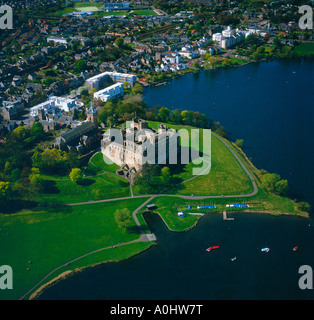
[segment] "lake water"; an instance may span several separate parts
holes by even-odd
[[[145,216],[150,227],[157,237],[157,245],[131,259],[117,263],[107,263],[84,271],[57,284],[44,292],[40,299],[242,299],[314,299],[313,290],[301,290],[297,285],[301,275],[297,273],[301,265],[314,266],[314,220],[288,216],[275,217],[265,214],[238,213],[233,215],[235,221],[223,221],[221,214],[213,214],[202,217],[195,228],[187,232],[178,233],[169,231],[157,214],[149,214]],[[301,61],[252,64],[233,69],[211,71],[190,75],[171,81],[168,85],[145,89],[144,97],[150,107],[158,103],[163,106],[201,111],[214,120],[221,122],[232,139],[244,138],[245,151],[257,167],[278,173],[289,181],[291,191],[298,199],[309,201],[314,207],[314,170],[312,170],[314,147],[313,132],[314,108],[313,84],[314,62]],[[213,245],[220,245],[218,250],[206,252],[206,248]],[[268,246],[271,250],[267,253],[261,252],[261,248]],[[295,246],[300,246],[296,253],[291,249]],[[234,262],[230,261],[233,256],[238,257]]]

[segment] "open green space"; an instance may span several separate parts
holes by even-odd
[[[197,177],[193,176],[193,168],[197,166],[191,162],[183,168],[181,172],[174,174],[174,177],[181,179],[183,181],[195,177],[194,179],[180,184],[168,189],[166,193],[184,195],[189,195],[212,196],[246,194],[253,191],[253,187],[249,178],[234,156],[230,151],[215,135],[211,135],[211,169],[209,173],[205,175],[201,175]],[[196,143],[190,144],[196,146],[196,150],[203,153],[203,130],[200,128],[200,144]],[[179,130],[182,129],[187,129],[189,132],[190,137],[192,127],[176,125],[169,125],[169,127]],[[157,122],[149,122],[149,125],[153,128],[157,128],[158,124]],[[183,148],[188,146],[183,144]],[[204,163],[204,168],[206,168],[206,163]]]
[[[134,10],[134,14],[137,15],[157,15],[157,13],[155,11],[148,9],[144,10]]]
[[[53,205],[92,201],[106,199],[130,196],[130,190],[128,181],[111,173],[105,173],[100,175],[82,179],[80,183],[75,183],[70,180],[46,180],[44,189],[41,193],[34,195],[34,200],[38,201],[40,205]]]
[[[98,152],[91,158],[90,162],[95,166],[99,168],[104,171],[114,173],[119,169],[119,167],[118,165],[114,163],[110,164],[109,163],[110,160],[100,152]],[[106,162],[105,160],[106,158]]]
[[[293,52],[297,54],[299,56],[303,56],[301,57],[307,56],[314,55],[314,42],[312,43],[301,43],[294,47]]]
[[[33,210],[24,210],[16,214],[0,216],[0,222],[1,260],[12,267],[14,274],[14,283],[13,290],[0,291],[0,299],[18,299],[39,282],[49,273],[56,268],[70,261],[95,250],[122,243],[128,242],[139,238],[139,232],[133,219],[128,229],[119,228],[114,218],[114,212],[121,208],[128,208],[132,213],[146,198],[134,199],[76,206],[66,206],[55,208],[49,208]],[[94,254],[77,261],[61,271],[69,270],[109,260],[119,260],[124,259],[142,250],[151,244],[134,243],[131,251],[129,247],[125,248],[121,247],[113,249],[107,252],[103,251]],[[50,280],[60,274],[59,270],[49,278]]]

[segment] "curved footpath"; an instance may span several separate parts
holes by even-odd
[[[224,197],[228,198],[241,197],[245,197],[252,196],[256,194],[258,190],[256,183],[253,177],[249,171],[235,152],[224,140],[215,133],[211,132],[211,134],[215,135],[230,151],[234,156],[244,170],[247,175],[250,179],[252,183],[253,187],[253,191],[248,194],[233,195],[211,196],[190,196],[170,194],[155,194],[134,196],[131,191],[131,196],[118,198],[109,199],[84,202],[68,204],[65,205],[71,206],[91,204],[114,201],[117,201],[138,198],[149,198],[136,209],[133,211],[132,216],[137,226],[140,227],[141,234],[139,238],[135,240],[125,243],[120,243],[114,246],[110,246],[98,249],[91,252],[85,254],[62,265],[54,269],[31,289],[20,298],[19,300],[23,299],[30,293],[34,290],[41,284],[51,275],[60,269],[80,259],[97,252],[118,246],[140,241],[151,241],[151,238],[144,231],[136,215],[144,206],[156,197],[161,196],[174,197],[178,197],[184,199],[199,200]],[[189,181],[198,177],[197,175],[180,183],[183,183]],[[208,165],[199,175],[206,171],[211,164],[206,161]]]

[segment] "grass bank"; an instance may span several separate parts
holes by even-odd
[[[99,249],[139,239],[139,231],[133,219],[130,226],[127,230],[119,228],[114,218],[114,212],[118,209],[127,208],[132,212],[147,198],[134,199],[76,206],[66,206],[55,208],[49,208],[33,210],[23,210],[14,214],[0,216],[0,222],[1,260],[12,267],[14,274],[14,285],[13,290],[0,290],[0,299],[18,299],[32,288],[53,270],[81,256]],[[60,271],[83,267],[108,260],[121,260],[142,250],[142,245],[133,245],[130,252],[127,247],[114,251],[114,249],[93,254],[75,262],[70,267]],[[57,272],[51,276],[50,280],[61,273]]]

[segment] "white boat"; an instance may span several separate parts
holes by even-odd
[[[269,252],[270,248],[264,247],[266,248],[262,248],[261,251],[265,252]]]
[[[231,257],[231,261],[235,261],[236,259],[236,257],[232,258]]]

